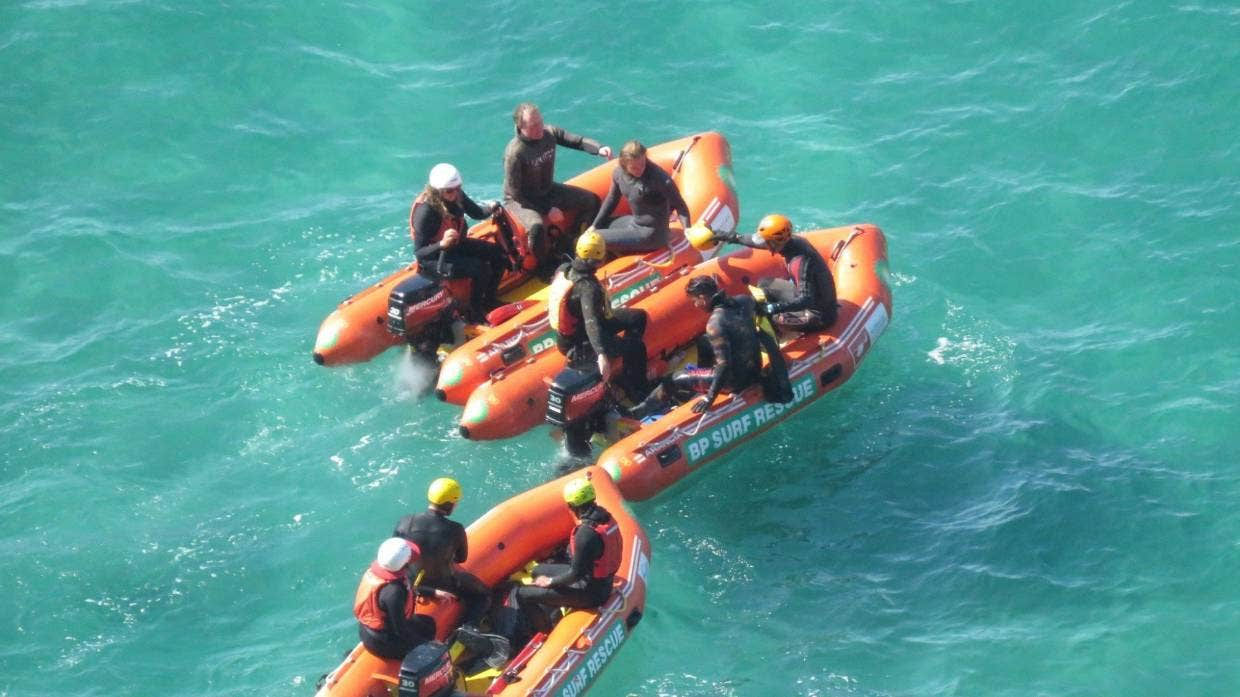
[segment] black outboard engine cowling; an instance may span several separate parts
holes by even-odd
[[[416,274],[394,287],[389,296],[387,320],[388,330],[394,334],[404,336],[415,334],[424,326],[446,315],[452,308],[453,298],[446,288],[434,279],[420,274]]]
[[[599,374],[591,370],[584,370],[568,367],[561,371],[554,379],[549,390],[546,414],[546,421],[554,426],[565,427],[601,413],[606,407],[606,386]]]
[[[453,694],[455,688],[454,673],[448,646],[442,643],[432,641],[420,645],[411,650],[402,661],[399,673],[399,697],[446,697]]]

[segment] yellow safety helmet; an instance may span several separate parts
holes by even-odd
[[[429,503],[436,505],[455,504],[461,499],[462,493],[460,484],[455,480],[451,478],[443,477],[435,480],[431,483],[428,489],[427,495]]]
[[[576,507],[584,505],[593,502],[596,496],[595,490],[590,480],[584,477],[579,477],[569,481],[564,487],[563,492],[563,496],[566,503],[571,506]]]
[[[789,219],[781,214],[769,214],[759,221],[757,230],[752,239],[755,244],[762,244],[778,246],[787,242],[792,237],[793,227]]]
[[[606,244],[604,239],[597,231],[590,229],[583,233],[578,239],[576,243],[575,249],[577,257],[585,260],[596,261],[602,261],[606,254]]]
[[[699,222],[685,230],[685,237],[694,248],[700,251],[705,251],[717,245],[713,231],[704,223]]]

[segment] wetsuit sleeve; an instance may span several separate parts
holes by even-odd
[[[596,156],[602,146],[599,142],[589,138],[569,132],[557,126],[547,126],[547,130],[552,133],[555,137],[557,144],[566,147],[583,151]]]
[[[510,147],[505,150],[503,163],[504,175],[503,191],[505,196],[525,206],[537,210],[541,213],[546,213],[541,208],[531,205],[522,194],[524,187],[521,164],[515,148]]]
[[[456,563],[464,563],[468,557],[468,537],[465,528],[458,523],[456,527],[457,547],[456,554],[454,559]]]
[[[419,205],[411,216],[411,225],[414,231],[415,256],[421,259],[434,256],[442,249],[439,242],[433,240],[439,229],[442,219],[441,213],[432,205]]]
[[[461,203],[464,211],[471,219],[478,220],[485,217],[489,214],[483,211],[481,207],[466,194],[461,190]],[[467,231],[458,231],[463,234]]]
[[[707,321],[706,333],[715,357],[715,364],[711,383],[705,398],[708,403],[712,402],[721,390],[724,378],[731,362],[731,348],[726,340],[721,324],[712,313],[712,317]]]
[[[814,276],[809,269],[810,261],[806,256],[798,256],[789,263],[790,270],[798,271],[793,273],[794,279],[799,278],[796,296],[792,301],[777,303],[772,303],[771,314],[800,311],[814,306]]]
[[[404,607],[407,591],[401,583],[388,583],[380,592],[378,601],[381,609],[387,616],[388,623],[392,630],[402,641],[411,644],[421,643],[433,639],[435,634],[435,625],[433,619],[425,615],[417,614],[407,620],[404,616]]]
[[[619,201],[620,195],[620,188],[614,172],[609,189],[591,226],[597,228],[610,217]]]
[[[674,180],[669,174],[660,168],[661,175],[664,181],[665,195],[670,204],[671,209],[676,212],[683,227],[687,229],[690,225],[690,221],[691,215],[689,209]]]
[[[595,352],[599,355],[604,355],[606,347],[602,322],[606,312],[603,306],[603,299],[599,288],[594,283],[577,283],[583,322],[588,339]]]
[[[568,585],[580,580],[588,580],[592,575],[593,563],[603,555],[603,539],[588,525],[580,525],[574,530],[576,552],[567,571],[551,578],[551,587]]]

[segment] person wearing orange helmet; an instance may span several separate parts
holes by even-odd
[[[782,255],[792,283],[778,279],[764,279],[759,285],[767,294],[767,302],[762,309],[779,328],[797,332],[819,330],[834,323],[838,312],[834,280],[825,260],[809,242],[794,235],[792,223],[783,214],[768,214],[760,222],[752,238],[742,238],[735,233],[723,236],[717,235],[715,239],[732,242]]]

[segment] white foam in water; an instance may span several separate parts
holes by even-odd
[[[406,350],[401,360],[397,361],[394,375],[398,392],[398,398],[402,400],[415,399],[424,395],[432,389],[437,377],[437,369],[423,359],[414,356],[410,351]]]

